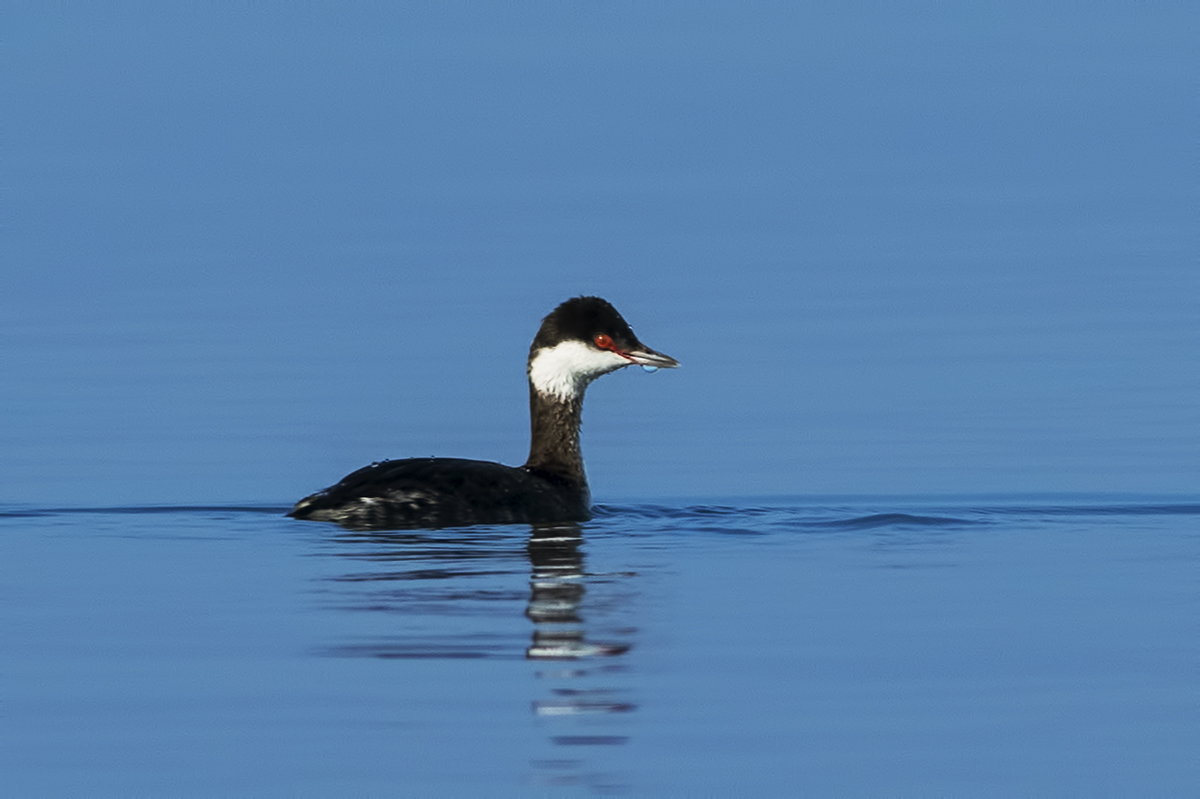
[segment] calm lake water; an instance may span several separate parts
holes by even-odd
[[[1100,496],[1083,498],[805,499],[729,504],[603,506],[596,521],[569,528],[488,527],[445,531],[357,532],[281,518],[281,507],[6,508],[0,516],[0,676],[0,754],[9,795],[543,795],[609,793],[640,795],[1188,795],[1200,784],[1198,711],[1200,503]]]
[[[1195,795],[1200,784],[1200,287],[1195,97],[1200,6],[696,3],[8,5],[0,63],[0,793],[6,796],[535,795]],[[599,515],[577,529],[504,528],[367,534],[282,517],[291,502],[376,459],[439,455],[521,463],[528,448],[526,353],[542,315],[579,293],[609,298],[648,345],[681,360],[682,368],[650,376],[624,369],[590,388],[582,440]]]

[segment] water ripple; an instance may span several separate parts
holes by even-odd
[[[836,503],[804,502],[669,505],[661,503],[605,504],[594,507],[594,522],[601,525],[641,522],[679,524],[729,535],[762,535],[765,528],[792,528],[861,530],[883,528],[909,529],[974,525],[1021,518],[1112,516],[1177,516],[1200,515],[1200,503],[1190,497],[1179,501],[1131,501],[1112,503],[1090,501],[1029,502],[1028,498],[1015,498],[1010,502],[995,496],[986,501],[970,502],[952,497],[929,497],[924,503],[913,499],[859,497]],[[0,506],[0,519],[30,519],[88,515],[127,516],[174,515],[178,516],[243,515],[281,517],[290,507],[276,504],[186,505],[128,505],[104,507],[44,507],[15,505]],[[462,540],[480,535],[489,543],[506,528],[482,527],[438,531],[436,541]],[[370,530],[369,537],[394,536],[388,544],[428,542],[430,531],[408,530],[392,532]],[[354,533],[341,531],[341,538],[348,540]]]

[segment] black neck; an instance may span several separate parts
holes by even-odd
[[[586,486],[586,477],[584,471],[579,439],[582,407],[582,397],[571,400],[563,400],[540,394],[530,385],[531,442],[530,453],[525,466],[530,469],[544,471],[575,481],[581,486]]]

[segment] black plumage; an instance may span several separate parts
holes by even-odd
[[[543,320],[529,353],[531,441],[529,458],[523,466],[513,467],[491,462],[453,458],[417,458],[377,462],[351,473],[336,484],[299,501],[289,514],[293,518],[335,522],[352,528],[430,528],[484,524],[581,522],[591,518],[591,498],[578,441],[584,388],[595,377],[635,363],[651,368],[677,367],[678,362],[643,345],[613,306],[599,297],[579,297],[564,302]]]

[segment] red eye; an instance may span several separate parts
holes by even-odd
[[[594,342],[597,347],[603,349],[613,349],[613,341],[607,334],[599,334],[594,337]]]

